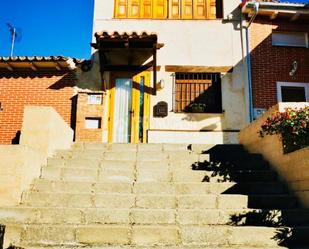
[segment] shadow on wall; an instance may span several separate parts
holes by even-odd
[[[48,89],[59,90],[68,87],[74,87],[76,84],[77,80],[74,74],[75,73],[65,73],[61,79],[57,81],[53,84],[48,87]]]
[[[17,130],[15,137],[12,139],[11,144],[19,144],[21,133],[20,129],[18,132]]]
[[[255,226],[272,227],[276,228],[275,236],[272,239],[276,241],[278,245],[290,248],[294,248],[294,246],[304,246],[309,244],[308,231],[309,217],[309,210],[302,206],[298,199],[289,188],[287,184],[278,176],[273,167],[258,154],[250,154],[240,145],[217,145],[202,153],[210,155],[210,160],[193,164],[191,169],[207,172],[203,182],[235,182],[235,184],[220,194],[237,195],[244,195],[248,196],[248,209],[231,215],[228,225],[237,226]]]

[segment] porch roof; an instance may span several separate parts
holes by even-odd
[[[156,66],[157,62],[156,57],[156,51],[165,45],[157,42],[158,39],[155,33],[140,32],[142,33],[134,32],[129,33],[125,32],[121,33],[114,31],[110,33],[105,31],[95,33],[96,42],[91,45],[99,51],[101,73],[108,71],[130,71],[139,72],[144,71],[152,67],[153,69],[154,95],[155,93],[156,71]],[[151,58],[152,56],[152,60],[148,60]]]

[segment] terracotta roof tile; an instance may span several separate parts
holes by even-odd
[[[110,32],[104,31],[100,31],[102,32],[97,32],[95,33],[95,37],[98,39],[157,39],[157,35],[154,33],[141,32],[139,33],[135,31],[128,33],[129,32],[124,32],[120,33],[117,31]]]
[[[59,56],[42,56],[44,57],[38,56],[18,56],[8,57],[0,56],[0,62],[57,62],[66,61],[70,59],[69,57]]]

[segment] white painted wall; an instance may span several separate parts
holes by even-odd
[[[244,127],[247,123],[247,118],[245,88],[246,75],[243,70],[242,59],[242,36],[239,25],[239,21],[225,22],[221,20],[159,20],[113,19],[114,4],[114,0],[95,0],[95,7],[93,32],[107,31],[110,32],[116,31],[120,32],[141,32],[145,31],[149,33],[153,32],[158,35],[158,42],[164,43],[164,47],[158,51],[158,63],[161,67],[157,80],[164,79],[165,83],[165,87],[161,90],[157,92],[157,96],[152,96],[151,101],[151,113],[153,104],[154,105],[159,101],[167,101],[170,112],[172,109],[172,80],[171,73],[164,70],[164,65],[188,65],[211,66],[234,66],[233,72],[222,75],[222,97],[224,114],[177,114],[172,112],[165,118],[153,118],[151,115],[150,124],[150,129],[193,130],[199,130],[211,127],[217,130],[224,130],[229,129],[238,130]],[[224,18],[232,12],[234,20],[240,17],[235,14],[240,1],[238,0],[224,0]]]

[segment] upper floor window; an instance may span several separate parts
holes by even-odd
[[[306,32],[273,32],[272,35],[272,45],[275,46],[282,46],[297,47],[301,47],[308,48],[308,37]]]
[[[222,0],[115,0],[115,9],[114,14],[115,18],[127,18],[162,19],[214,19],[222,17]]]

